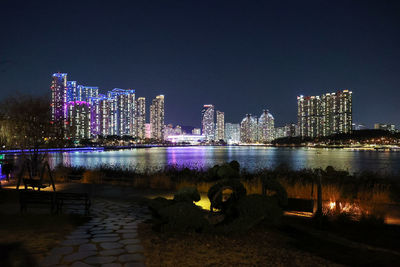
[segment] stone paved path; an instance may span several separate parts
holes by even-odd
[[[53,248],[47,257],[41,262],[40,266],[141,266],[145,266],[144,263],[143,249],[137,236],[137,225],[143,220],[149,217],[146,209],[135,204],[115,202],[106,200],[95,200],[91,210],[92,219],[87,223],[79,227],[67,236],[65,240],[61,242],[59,247]]]

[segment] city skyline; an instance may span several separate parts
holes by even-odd
[[[55,2],[45,1],[26,3],[22,9],[18,3],[7,0],[2,3],[1,30],[2,36],[8,36],[0,44],[0,90],[3,98],[17,91],[27,94],[44,95],[48,87],[47,73],[58,71],[69,71],[77,81],[84,81],[86,85],[98,86],[101,92],[116,85],[122,88],[132,87],[146,94],[149,106],[150,96],[163,94],[168,96],[170,105],[166,106],[166,123],[200,126],[196,110],[190,107],[200,107],[205,103],[212,103],[226,113],[225,120],[238,122],[245,112],[255,114],[266,106],[277,114],[276,125],[296,121],[296,99],[291,96],[304,95],[320,95],[326,92],[338,91],[348,88],[357,96],[354,102],[354,122],[366,124],[370,129],[376,122],[400,125],[399,109],[396,100],[400,98],[399,82],[400,35],[398,31],[400,3],[392,1],[379,2],[369,1],[343,1],[332,3],[317,1],[279,3],[256,2],[243,5],[236,1],[168,2],[128,2],[123,5],[90,4],[90,2]]]
[[[136,91],[132,89],[125,89],[115,88],[105,94],[99,94],[99,87],[91,86],[77,85],[77,81],[68,81],[68,73],[53,73],[50,87],[52,99],[50,106],[51,112],[50,122],[62,131],[64,130],[63,136],[78,141],[84,139],[96,139],[100,136],[129,136],[138,140],[149,138],[162,142],[169,140],[175,142],[179,140],[186,140],[192,143],[196,142],[217,143],[269,144],[276,139],[286,137],[306,137],[310,138],[331,136],[337,134],[350,134],[353,130],[363,126],[353,123],[353,92],[349,90],[330,92],[315,96],[297,96],[297,123],[286,122],[284,126],[275,126],[275,118],[268,109],[264,109],[259,117],[247,113],[240,124],[225,121],[225,112],[219,110],[212,104],[204,104],[201,113],[201,128],[195,131],[193,127],[187,133],[187,126],[176,124],[176,128],[170,123],[165,124],[165,95],[158,95],[153,99],[149,108],[150,117],[148,123],[148,130],[146,124],[146,105],[145,97],[136,97]],[[375,123],[374,128],[396,132],[395,125],[379,123]]]

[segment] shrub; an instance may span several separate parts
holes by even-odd
[[[234,160],[229,163],[229,164],[232,169],[239,173],[240,171],[240,165],[238,161]]]
[[[268,195],[272,197],[281,207],[283,207],[287,205],[288,197],[287,193],[285,189],[275,178],[275,177],[267,175],[262,176],[262,187],[263,195]]]
[[[181,188],[174,196],[174,200],[178,202],[186,202],[193,203],[193,201],[196,202],[200,200],[200,195],[196,187],[183,187],[185,188]]]
[[[150,200],[148,204],[149,209],[150,209],[155,217],[159,217],[160,216],[159,211],[162,209],[175,203],[173,200],[169,200],[162,197],[157,197],[157,198]]]
[[[237,216],[232,222],[219,229],[225,232],[234,232],[247,231],[253,227],[261,223],[274,224],[278,224],[283,213],[282,209],[278,205],[276,201],[272,198],[264,195],[253,194],[242,197],[237,203],[235,207]]]
[[[211,204],[210,210],[213,211],[214,208],[220,210],[224,213],[228,211],[232,205],[233,205],[242,197],[246,195],[246,190],[243,185],[239,180],[233,179],[235,180],[223,180],[218,182],[210,188],[207,194]],[[232,191],[231,196],[224,202],[223,195],[223,191],[228,189]]]
[[[159,214],[161,218],[161,222],[158,228],[162,231],[170,231],[185,232],[189,231],[202,232],[209,230],[210,225],[209,224],[205,217],[205,215],[201,208],[197,206],[192,203],[184,202],[176,202],[175,204],[169,205],[159,210]]]
[[[221,179],[236,179],[240,178],[239,170],[236,169],[229,164],[227,163],[224,164],[218,168],[217,173],[218,178]]]

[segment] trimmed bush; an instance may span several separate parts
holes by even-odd
[[[196,187],[183,187],[185,188],[181,188],[174,196],[174,200],[178,202],[187,202],[191,203],[196,202],[200,200],[200,195]]]
[[[232,205],[233,205],[242,197],[246,195],[246,189],[240,181],[236,179],[232,180],[229,179],[220,181],[214,185],[210,188],[207,194],[211,204],[210,210],[213,211],[214,208],[220,210],[224,213],[228,211]],[[223,195],[223,191],[229,188],[232,192],[230,197],[224,202]]]
[[[161,223],[159,226],[161,231],[186,232],[194,231],[197,232],[203,232],[209,230],[210,225],[209,224],[205,217],[205,214],[200,207],[197,206],[192,203],[184,202],[178,202],[176,203],[165,207],[159,210],[159,214],[161,218]]]
[[[156,217],[158,217],[160,216],[159,211],[164,208],[168,206],[173,205],[175,202],[173,200],[169,200],[162,197],[157,197],[157,198],[150,200],[148,204],[149,209],[151,210]]]
[[[282,209],[278,205],[274,198],[263,195],[253,194],[242,197],[237,203],[235,207],[236,213],[238,217],[228,224],[219,229],[225,232],[238,232],[247,231],[253,227],[261,223],[274,224],[278,224],[283,213]]]
[[[217,173],[218,178],[221,179],[238,179],[240,178],[240,174],[238,170],[237,170],[229,164],[227,163],[224,164],[218,168]]]
[[[229,163],[230,167],[238,173],[240,172],[240,165],[238,161],[234,160]]]
[[[287,193],[285,189],[280,183],[280,182],[275,179],[275,177],[264,175],[262,178],[262,191],[263,195],[268,195],[275,199],[280,206],[283,207],[287,205],[288,201],[288,197]]]

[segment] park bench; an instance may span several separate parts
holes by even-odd
[[[70,174],[66,177],[68,177],[68,179],[72,181],[76,181],[81,180],[83,175],[81,174]]]
[[[27,190],[31,186],[34,191],[36,187],[39,192],[41,188],[42,189],[47,187],[50,185],[44,185],[42,180],[38,179],[35,179],[29,178],[27,179],[23,179],[23,182],[25,186],[25,190]]]
[[[55,193],[53,192],[44,192],[29,190],[20,190],[20,195],[19,193],[20,201],[20,211],[22,212],[27,211],[28,207],[32,205],[37,206],[43,206],[50,207],[50,211],[52,214],[56,211],[55,198]]]
[[[75,193],[61,193],[57,192],[55,197],[56,201],[57,209],[57,213],[63,212],[62,211],[64,207],[83,207],[84,207],[85,215],[88,215],[91,204],[90,198],[89,197],[87,193],[81,193],[83,194]],[[81,210],[78,208],[79,212]]]
[[[288,198],[288,203],[285,209],[287,211],[305,212],[309,212],[313,213],[314,207],[314,200],[312,199],[304,199],[292,198]]]

